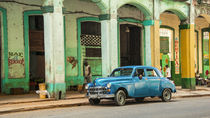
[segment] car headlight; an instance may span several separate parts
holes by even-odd
[[[89,87],[88,83],[85,87],[85,89],[88,89]]]
[[[107,86],[107,88],[111,88],[111,83],[108,83]]]

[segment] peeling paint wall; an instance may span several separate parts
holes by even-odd
[[[25,67],[25,56],[24,35],[25,35],[23,29],[23,12],[27,10],[40,10],[40,7],[34,7],[21,5],[14,3],[9,3],[1,2],[0,7],[6,9],[7,20],[7,24],[8,44],[8,52],[4,52],[4,53],[8,53],[8,78],[5,78],[4,83],[2,83],[4,87],[2,88],[4,88],[3,92],[8,94],[11,92],[10,89],[11,88],[23,88],[24,90],[24,92],[28,92],[29,88],[29,82],[28,84],[29,78],[26,78]],[[19,0],[17,1],[22,2],[30,4],[37,4],[41,5],[42,1],[40,0],[33,1],[23,0]]]

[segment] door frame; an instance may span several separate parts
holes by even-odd
[[[117,26],[118,24],[117,29],[117,33],[118,43],[117,41],[118,47],[117,45],[118,49],[118,66],[121,66],[120,61],[120,26],[121,24],[119,23],[125,22],[127,22],[123,24],[129,24],[134,25],[131,23],[134,23],[139,24],[135,26],[141,25],[144,23],[140,20],[139,20],[132,18],[119,18],[118,21]],[[141,35],[140,40],[141,41],[142,40],[143,41],[142,44],[143,45],[145,41],[145,31],[143,27],[144,26],[140,27],[142,30],[140,33],[140,37]],[[143,53],[142,58],[143,56],[142,61],[144,65],[145,61],[145,58],[144,60],[145,54],[145,44],[142,49],[144,50],[140,51],[140,53],[144,51],[144,55]],[[143,37],[142,35],[143,33]]]
[[[1,38],[1,42],[4,42],[0,44],[4,46],[1,46],[5,49],[3,50],[5,51],[1,52],[3,58],[0,59],[4,62],[0,65],[2,66],[1,69],[1,92],[4,93],[9,93],[9,90],[7,90],[5,85],[8,81],[8,35],[7,20],[7,10],[4,8],[0,7],[0,10],[2,18],[1,17],[2,21],[1,19],[2,26],[1,24],[2,29],[0,30],[3,32],[0,32],[4,35]],[[3,70],[2,68],[3,66]]]

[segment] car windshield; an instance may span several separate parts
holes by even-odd
[[[111,75],[111,77],[115,77],[124,76],[131,76],[133,69],[134,68],[120,68],[115,70],[114,70]]]

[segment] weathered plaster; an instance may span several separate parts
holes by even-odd
[[[116,1],[112,1],[110,5],[111,8],[116,9],[120,8],[121,7],[126,4],[129,4],[135,6],[141,11],[143,12],[146,18],[147,19],[151,19],[153,14],[152,15],[153,11],[152,13],[152,7],[150,7],[154,5],[153,4],[151,0],[114,0]]]
[[[188,19],[187,18],[189,15],[189,7],[186,3],[182,2],[178,2],[167,0],[162,0],[164,1],[160,1],[160,14],[164,12],[165,11],[170,11],[174,13],[182,20]]]

